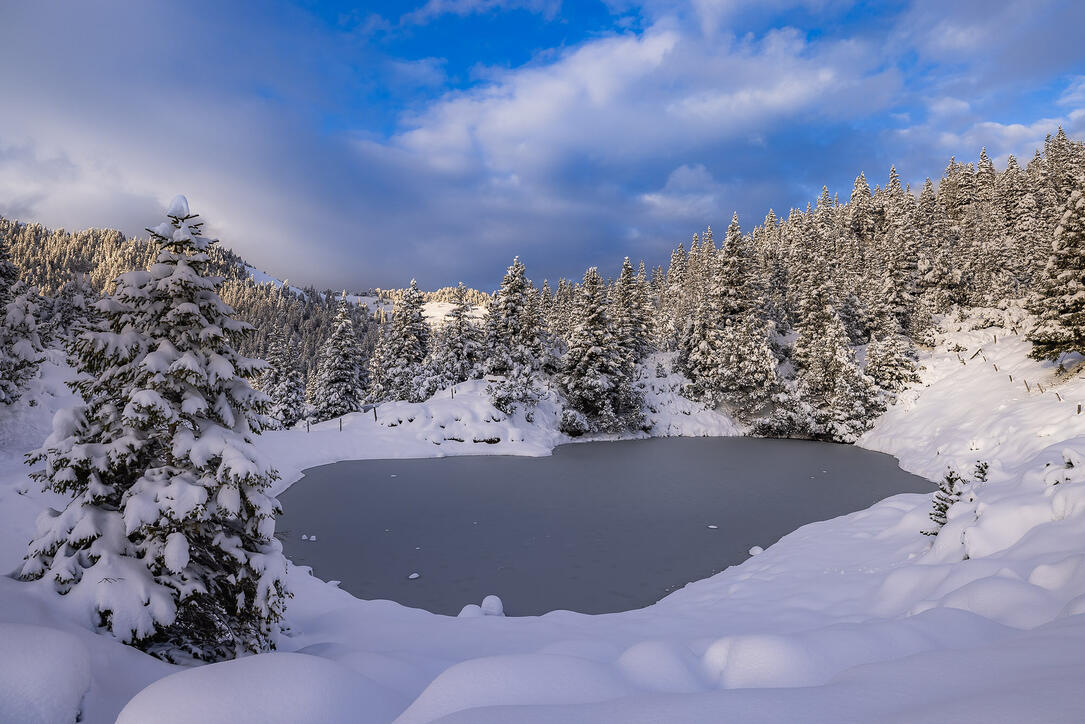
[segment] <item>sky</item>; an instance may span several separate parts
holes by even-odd
[[[157,223],[172,196],[183,192],[210,232],[262,270],[300,285],[355,289],[405,286],[413,276],[424,289],[463,282],[490,291],[517,254],[533,279],[578,278],[590,264],[613,276],[624,256],[664,265],[672,248],[709,224],[722,231],[736,210],[746,231],[762,221],[770,206],[780,216],[815,199],[823,184],[845,199],[859,170],[883,185],[892,163],[912,186],[940,176],[950,156],[974,161],[984,145],[1000,167],[1011,152],[1024,160],[1061,124],[1075,138],[1085,138],[1085,3],[1072,0],[924,0],[873,2],[838,0],[384,0],[368,3],[271,0],[259,3],[53,0],[5,3],[0,14],[0,215],[64,228],[113,227],[134,234]]]

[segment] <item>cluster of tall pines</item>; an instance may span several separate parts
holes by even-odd
[[[1085,147],[1059,131],[1023,166],[1012,156],[1000,171],[983,150],[977,163],[950,161],[937,185],[929,178],[918,191],[902,184],[894,168],[882,186],[859,174],[846,200],[823,190],[815,202],[744,230],[736,214],[718,241],[710,226],[674,249],[665,268],[625,260],[606,273],[592,266],[579,279],[535,284],[517,257],[492,295],[456,286],[426,295],[413,281],[404,289],[377,291],[374,311],[353,295],[254,281],[244,260],[202,236],[200,221],[180,196],[146,239],[130,239],[115,231],[63,232],[0,218],[0,405],[13,405],[29,393],[48,349],[66,350],[81,404],[57,414],[52,435],[32,457],[38,482],[70,500],[65,509],[44,514],[19,575],[86,602],[97,626],[165,658],[219,659],[271,647],[286,598],[284,557],[273,533],[277,504],[267,491],[278,474],[258,461],[251,439],[263,429],[330,419],[390,400],[422,401],[468,380],[480,380],[497,409],[531,418],[541,396],[557,391],[563,432],[573,436],[648,430],[645,396],[651,376],[681,380],[681,393],[744,423],[752,434],[854,442],[918,375],[917,348],[934,344],[938,319],[955,308],[1023,303],[1033,316],[1028,334],[1034,357],[1059,361],[1085,350]],[[446,305],[438,323],[427,321],[425,304],[438,301]]]

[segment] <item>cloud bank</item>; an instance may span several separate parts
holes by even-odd
[[[984,144],[995,159],[1030,151],[1061,123],[1078,136],[1085,134],[1085,50],[1074,36],[1085,21],[1085,6],[1067,2],[907,3],[873,14],[863,4],[826,0],[609,2],[613,27],[571,44],[537,49],[526,64],[510,65],[474,37],[444,42],[479,43],[478,60],[462,68],[439,43],[419,57],[398,53],[395,35],[486,19],[485,33],[499,32],[502,14],[527,11],[538,24],[571,23],[569,8],[558,2],[430,0],[398,17],[386,17],[381,39],[316,15],[306,5],[272,4],[259,14],[217,3],[19,3],[7,8],[0,30],[0,90],[7,102],[0,116],[0,214],[69,228],[116,225],[132,233],[155,221],[172,194],[185,192],[213,232],[256,264],[278,276],[335,287],[399,286],[413,276],[429,288],[459,281],[491,289],[514,254],[521,255],[534,278],[576,276],[590,263],[610,269],[626,254],[663,264],[671,247],[707,224],[724,227],[735,209],[748,229],[772,206],[779,215],[814,198],[823,183],[846,196],[859,169],[877,182],[893,162],[913,184],[940,173],[950,154],[972,159]]]

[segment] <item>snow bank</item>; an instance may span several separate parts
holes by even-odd
[[[297,722],[390,722],[404,706],[398,696],[363,676],[325,658],[300,653],[271,653],[188,669],[156,681],[134,697],[120,713],[116,724],[170,724],[251,722],[293,724]]]
[[[22,624],[0,623],[0,721],[24,724],[47,724],[76,721],[80,713],[81,703],[91,683],[90,662],[87,650],[76,637],[56,629]]]

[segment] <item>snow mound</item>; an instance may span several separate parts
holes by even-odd
[[[478,658],[452,666],[440,675],[397,720],[395,724],[425,724],[462,710],[502,705],[577,704],[601,701],[629,695],[633,690],[613,668],[600,663],[574,657],[548,654],[520,654]]]
[[[0,623],[0,721],[24,724],[52,724],[56,722],[75,722],[80,713],[81,703],[91,683],[90,660],[85,646],[71,634],[55,629],[23,624]]]
[[[399,697],[367,678],[341,665],[317,656],[297,653],[269,653],[185,670],[159,680],[145,688],[126,705],[117,719],[117,724],[167,724],[259,722],[263,724],[292,724],[296,722],[391,722],[402,708]]]

